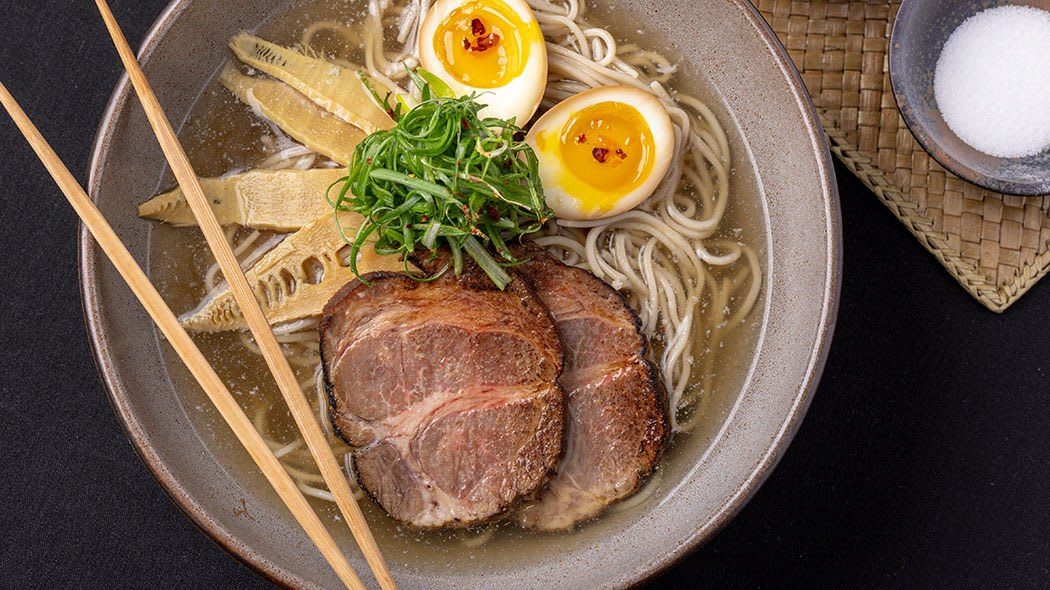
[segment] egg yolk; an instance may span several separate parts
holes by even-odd
[[[611,210],[622,197],[640,186],[653,173],[654,139],[648,123],[637,109],[625,103],[609,101],[595,104],[574,113],[562,128],[560,136],[552,137],[553,133],[541,133],[537,138],[537,147],[544,152],[557,151],[563,170],[560,180],[561,187],[578,201],[582,210],[590,212],[603,212]],[[552,140],[557,142],[553,147]]]
[[[494,88],[504,86],[510,81],[520,75],[528,59],[529,47],[526,34],[539,39],[541,34],[534,24],[525,22],[517,12],[500,0],[475,0],[463,4],[454,10],[439,24],[434,36],[434,49],[445,70],[462,84],[478,88]]]

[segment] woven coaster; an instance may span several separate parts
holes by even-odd
[[[949,173],[924,151],[909,131],[897,109],[889,77],[887,53],[892,22],[900,2],[843,1],[756,0],[759,9],[786,47],[804,78],[828,136],[832,152],[875,193],[968,292],[993,311],[1003,312],[1050,270],[1050,197],[1028,198],[1006,196],[977,187]]]

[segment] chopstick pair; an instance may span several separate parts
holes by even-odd
[[[306,499],[198,348],[101,213],[6,88],[0,82],[0,101],[65,195],[85,225],[211,400],[214,405],[300,524],[347,587],[357,590],[364,587],[332,538],[310,506]]]
[[[197,177],[136,58],[105,0],[95,1],[160,144],[254,337],[307,444],[349,527],[382,589],[392,590],[396,587],[381,553],[321,428],[286,359],[201,188]],[[82,188],[4,86],[0,83],[0,100],[84,223],[199,383],[291,512],[346,586],[355,590],[364,589],[363,584],[305,498],[206,359],[191,339],[150,281]]]

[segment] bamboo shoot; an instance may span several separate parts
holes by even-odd
[[[344,169],[315,169],[311,170],[253,171],[229,177],[201,179],[201,184],[221,225],[240,225],[248,228],[286,233],[296,231],[322,216],[332,213],[332,208],[326,200],[326,190],[346,174]],[[197,222],[181,190],[177,189],[155,197],[139,207],[139,215],[179,227],[196,226]]]
[[[369,133],[395,125],[389,115],[374,100],[356,71],[266,41],[243,32],[231,40],[230,46],[237,57],[246,64],[280,80],[304,95],[325,110]]]
[[[290,236],[263,257],[245,274],[270,323],[275,325],[321,315],[324,305],[346,284],[356,277],[349,268],[347,254],[350,249],[337,227],[334,214],[322,217]],[[219,332],[245,329],[245,323],[239,308],[228,290],[221,290],[180,319],[185,328],[200,332]],[[378,271],[404,271],[404,263],[394,256],[380,256],[367,246],[359,253],[358,268],[362,274]],[[348,235],[352,235],[364,220],[358,214],[340,212],[340,223]]]
[[[229,63],[220,76],[220,82],[242,102],[250,106],[261,116],[271,121],[296,141],[342,165],[346,165],[351,161],[354,149],[366,135],[362,130],[319,108],[304,96],[287,85],[274,80],[252,77],[240,73],[235,66]]]

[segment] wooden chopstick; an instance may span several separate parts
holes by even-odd
[[[105,0],[95,0],[149,120],[179,184],[216,259],[302,435],[361,550],[383,590],[392,590],[396,587],[372,533],[353,495],[348,482],[287,360],[283,355],[279,344],[203,192],[196,174],[160,104],[125,37]]]
[[[299,523],[347,587],[353,590],[366,590],[336,543],[313,510],[307,500],[211,366],[111,227],[72,175],[5,87],[0,82],[0,101],[46,167],[85,225],[207,394],[217,409]]]

